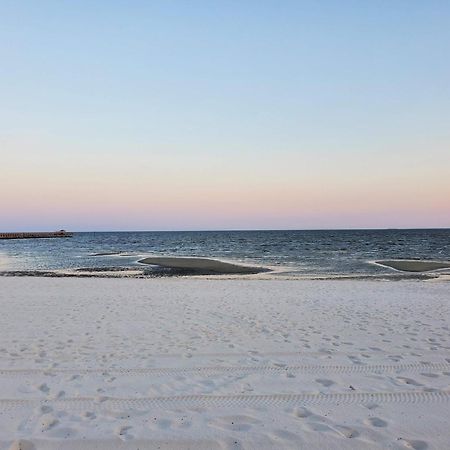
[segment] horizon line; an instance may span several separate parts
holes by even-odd
[[[412,230],[450,230],[450,226],[448,227],[394,227],[354,228],[272,228],[251,228],[211,229],[177,229],[131,230],[109,230],[105,229],[99,230],[81,230],[63,229],[68,232],[79,233],[138,233],[153,232],[157,233],[170,232],[243,232],[247,231],[251,232],[278,231],[390,231],[401,230],[405,231]],[[1,232],[13,232],[17,233],[22,232],[37,232],[50,231],[47,229],[43,230],[20,231],[0,231]],[[60,231],[62,228],[51,230],[52,231]]]

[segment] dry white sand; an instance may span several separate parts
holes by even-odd
[[[450,440],[448,420],[450,405],[450,283],[401,282],[159,279],[0,278],[0,449],[8,449],[197,449],[360,449],[373,448],[446,449]]]

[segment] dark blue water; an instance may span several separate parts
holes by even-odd
[[[419,259],[450,260],[450,229],[415,230],[366,230],[248,231],[172,232],[129,232],[75,233],[73,238],[51,239],[0,240],[0,270],[46,270],[76,268],[136,267],[141,255],[190,256],[200,256],[281,268],[292,274],[305,275],[331,275],[366,274],[371,275],[392,273],[392,269],[374,265],[371,261],[382,259]],[[103,252],[124,252],[128,255],[91,256]]]

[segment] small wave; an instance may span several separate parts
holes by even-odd
[[[116,251],[112,252],[107,252],[93,253],[88,256],[90,256],[94,257],[101,256],[111,256],[120,255],[124,253],[125,252],[119,251]]]
[[[262,267],[249,266],[226,262],[218,260],[206,258],[188,257],[148,257],[138,261],[139,263],[144,264],[153,265],[170,269],[185,270],[198,274],[254,274],[271,271],[268,268]]]
[[[109,272],[124,272],[129,271],[132,269],[129,267],[80,267],[82,268],[78,268],[72,269],[76,272],[90,272],[94,273]]]

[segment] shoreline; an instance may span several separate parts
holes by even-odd
[[[89,270],[77,269],[34,270],[6,270],[0,271],[0,278],[61,278],[84,279],[131,279],[154,280],[198,279],[211,280],[276,281],[350,281],[363,282],[367,281],[382,282],[396,282],[405,281],[418,282],[422,281],[443,282],[450,282],[450,273],[407,273],[401,272],[389,274],[299,274],[291,275],[280,272],[274,273],[270,272],[251,274],[217,274],[211,273],[203,274],[176,272],[172,274],[162,272],[148,273],[132,268],[105,268],[89,268]]]

